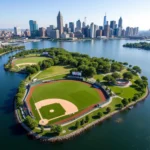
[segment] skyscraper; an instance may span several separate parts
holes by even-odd
[[[105,35],[108,39],[109,38],[110,32],[110,27],[108,21],[107,22],[104,28],[104,37]]]
[[[74,32],[75,28],[74,30],[75,26],[74,28],[74,22],[69,22],[69,27],[71,30],[71,32]]]
[[[110,28],[114,30],[115,29],[116,21],[110,21]]]
[[[29,23],[31,36],[34,37],[34,36],[38,36],[38,25],[36,21],[32,20],[30,20]]]
[[[46,29],[42,27],[40,28],[39,29],[39,33],[40,37],[45,37],[46,31]]]
[[[86,27],[86,23],[84,21],[82,24],[82,28],[85,28]]]
[[[59,31],[59,35],[61,38],[61,34],[63,33],[63,17],[60,11],[59,12],[57,18],[57,28]]]
[[[104,28],[107,23],[107,18],[106,13],[105,13],[103,25]]]
[[[14,35],[19,36],[21,36],[21,28],[19,27],[14,27]]]
[[[90,28],[90,38],[94,38],[94,23],[91,23]]]
[[[122,23],[123,25],[123,21],[121,16],[118,22],[118,28],[122,28],[123,27]]]
[[[81,31],[81,21],[79,19],[76,23],[76,31]]]

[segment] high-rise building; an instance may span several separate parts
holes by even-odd
[[[125,34],[126,36],[130,36],[131,34],[131,28],[129,27],[126,28],[126,33]]]
[[[96,33],[99,28],[99,26],[95,25],[94,26],[94,38],[96,38]]]
[[[30,20],[29,23],[31,36],[34,37],[34,36],[38,36],[38,25],[36,21],[32,20]]]
[[[94,38],[94,23],[91,23],[90,28],[90,38]]]
[[[19,27],[14,27],[14,35],[19,36],[21,36],[21,28]]]
[[[45,37],[46,33],[46,29],[42,27],[40,28],[39,29],[39,36],[41,37]]]
[[[139,28],[138,27],[134,27],[136,28],[133,28],[133,34],[134,36],[138,35]]]
[[[103,24],[103,26],[104,28],[107,23],[107,17],[105,13]]]
[[[118,27],[117,32],[117,36],[120,37],[121,37],[122,33],[122,28],[120,27]]]
[[[59,34],[61,38],[61,34],[63,33],[63,17],[60,11],[59,12],[57,18],[57,29],[59,30]]]
[[[55,26],[53,25],[49,25],[51,26],[47,27],[46,33],[49,38],[50,36],[51,31],[55,29]]]
[[[30,34],[30,30],[26,29],[24,33],[26,37],[30,37],[31,35]]]
[[[104,37],[105,35],[108,39],[109,37],[110,31],[110,27],[108,21],[107,22],[104,28]]]
[[[116,21],[110,21],[110,28],[114,30],[115,29]]]
[[[59,37],[59,30],[51,30],[50,33],[50,38],[54,39],[58,39]]]
[[[125,30],[123,28],[122,33],[122,37],[125,37]]]
[[[84,21],[82,24],[82,28],[85,28],[86,27],[86,23]]]
[[[81,21],[79,19],[76,23],[76,31],[81,31]]]
[[[96,37],[101,37],[102,35],[102,29],[101,31],[100,29],[96,31]]]
[[[74,23],[72,22],[69,23],[69,27],[71,30],[71,32],[74,32],[75,30]]]
[[[123,22],[122,17],[120,17],[118,23],[118,28],[123,28]]]

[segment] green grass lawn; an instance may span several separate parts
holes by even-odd
[[[41,78],[47,78],[51,76],[63,74],[68,74],[69,73],[71,68],[67,66],[53,66],[41,72],[36,78],[40,79]]]
[[[138,91],[132,87],[123,88],[116,86],[108,86],[115,94],[123,98],[133,98],[134,94],[138,93]]]
[[[65,111],[61,105],[56,103],[57,104],[53,104],[46,106],[42,107],[40,110],[40,112],[42,116],[44,119],[49,119],[47,120],[54,118],[65,114]],[[50,110],[54,110],[54,112],[50,112]]]
[[[31,100],[31,102],[37,102],[45,99],[52,98],[58,98],[67,100],[73,103],[77,106],[79,110],[83,109],[93,104],[100,102],[101,98],[100,98],[98,93],[94,88],[90,87],[87,85],[83,83],[75,81],[67,81],[65,82],[56,82],[52,84],[46,84],[35,88],[35,89],[33,92],[32,96],[34,99],[34,101]]]
[[[104,75],[100,74],[96,75],[95,74],[93,78],[97,80],[98,78],[100,81],[104,81],[103,80]]]
[[[49,59],[46,57],[26,57],[28,58],[23,58],[15,60],[15,64],[29,63],[37,63],[44,60]]]

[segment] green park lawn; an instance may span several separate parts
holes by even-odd
[[[15,60],[15,64],[18,65],[16,64],[29,63],[37,63],[44,60],[49,59],[46,57],[26,57],[28,58],[23,58]]]
[[[44,119],[49,119],[47,120],[55,118],[59,116],[61,116],[65,114],[65,111],[61,105],[56,103],[57,104],[53,104],[46,106],[42,107],[40,110],[40,112],[42,116]],[[50,112],[50,110],[54,110],[54,112]]]
[[[43,78],[47,78],[58,75],[64,74],[68,74],[69,73],[71,68],[67,66],[53,66],[49,68],[45,70],[44,70],[37,76],[35,77],[39,79]]]
[[[98,78],[100,81],[104,81],[103,80],[104,75],[102,74],[97,74],[96,76],[95,74],[93,78],[97,80]]]
[[[133,98],[133,96],[137,93],[139,92],[135,89],[136,88],[130,87],[124,88],[116,86],[109,86],[110,89],[117,95],[123,98]]]

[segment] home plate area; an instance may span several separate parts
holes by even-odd
[[[38,124],[45,125],[50,121],[61,117],[64,116],[76,113],[77,111],[78,113],[78,108],[72,103],[66,100],[60,99],[45,99],[47,100],[43,100],[36,103],[35,104],[37,110],[41,119]]]

